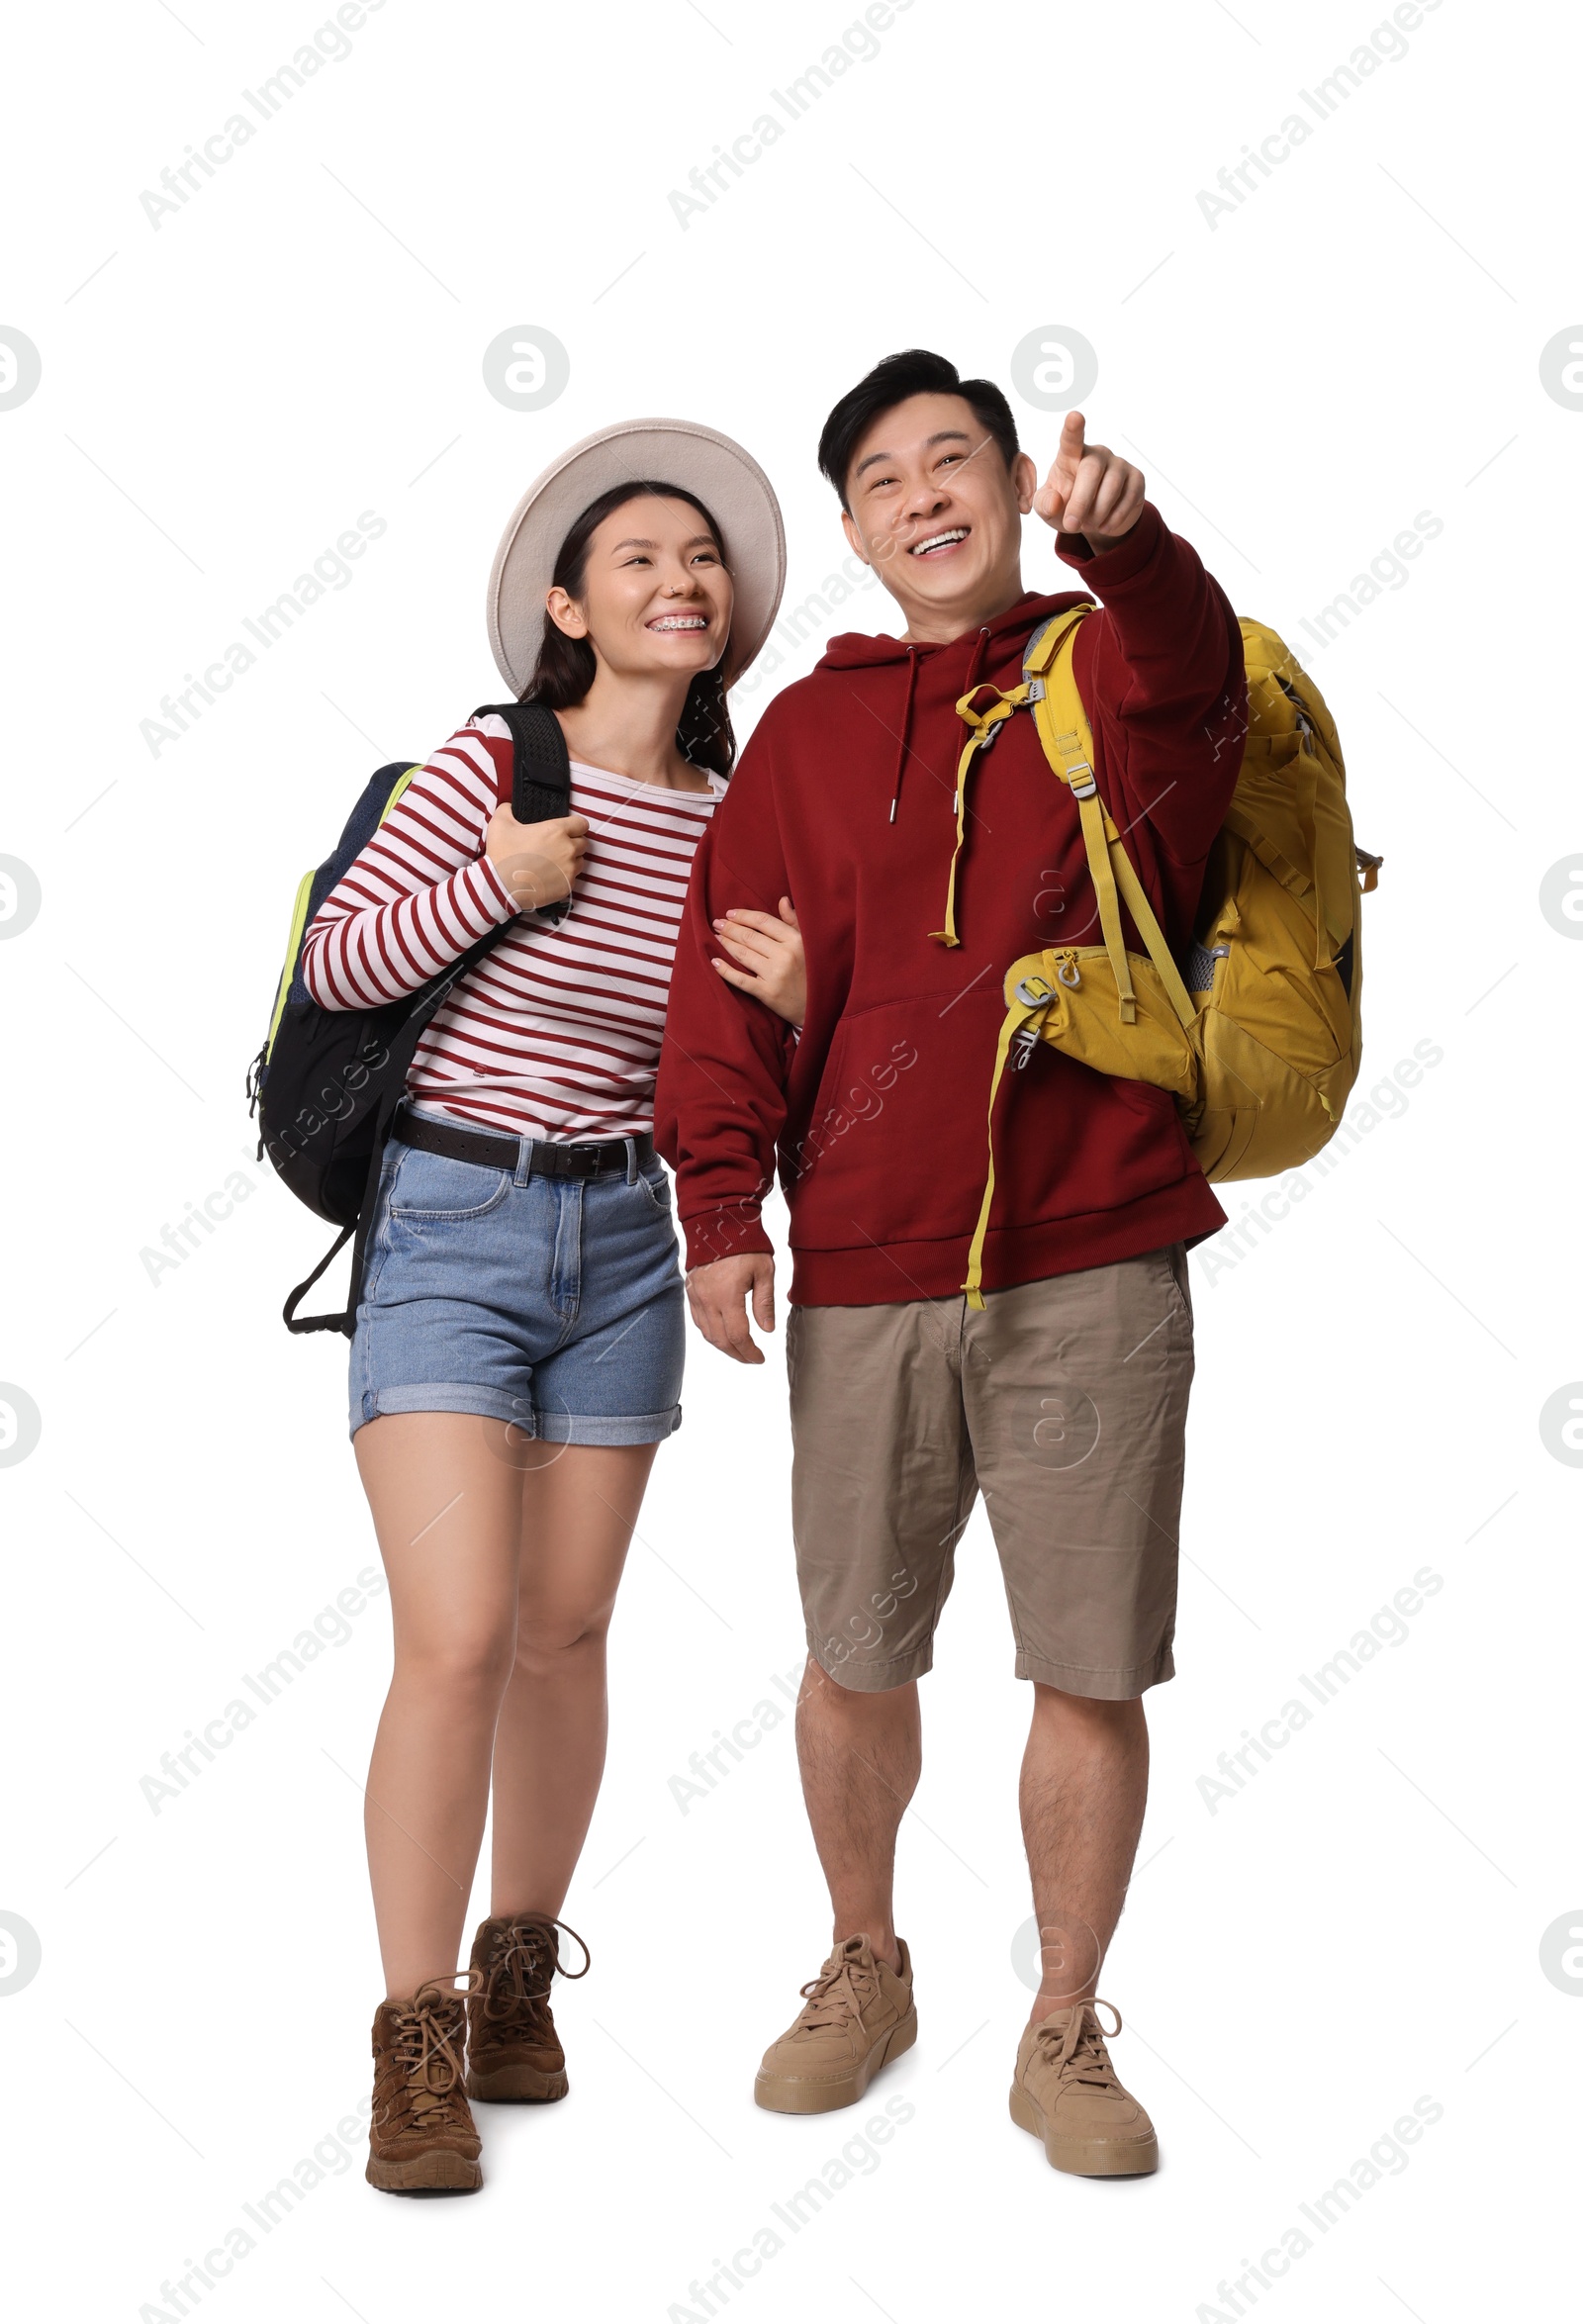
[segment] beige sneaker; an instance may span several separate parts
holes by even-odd
[[[1123,2030],[1120,2014],[1111,2003],[1096,2000],[1060,2009],[1023,2034],[1009,2096],[1012,2121],[1043,2140],[1048,2162],[1057,2170],[1083,2176],[1143,2176],[1158,2169],[1158,2144],[1150,2116],[1119,2082],[1109,2057],[1097,2010],[1109,2008],[1116,2019],[1111,2039]]]
[[[837,2109],[857,2102],[881,2068],[912,2046],[918,2029],[912,1998],[912,1969],[906,1945],[897,1940],[902,1962],[899,1976],[875,1958],[866,1934],[849,1937],[833,1950],[818,1977],[801,1989],[807,2003],[792,2024],[767,2051],[755,2083],[756,2103],[767,2109],[801,2114]]]

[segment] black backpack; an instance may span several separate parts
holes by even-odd
[[[391,1122],[406,1090],[407,1072],[424,1028],[460,979],[515,923],[492,930],[419,991],[375,1009],[336,1011],[322,1008],[307,991],[299,965],[304,935],[323,902],[370,841],[419,768],[402,761],[383,767],[368,781],[330,856],[300,883],[269,1033],[247,1075],[246,1093],[259,1121],[259,1152],[299,1200],[342,1232],[313,1271],[287,1296],[282,1317],[291,1332],[337,1331],[352,1337],[360,1292],[364,1251]],[[512,809],[520,822],[548,821],[570,812],[570,770],[565,739],[555,714],[542,705],[513,701],[477,709],[472,718],[495,715],[507,721],[513,743]],[[344,1311],[299,1318],[296,1305],[355,1234],[350,1288]],[[559,921],[570,908],[569,898],[539,909],[536,920]]]

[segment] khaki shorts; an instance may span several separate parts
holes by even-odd
[[[1123,1261],[986,1294],[981,1312],[959,1296],[889,1305],[792,1308],[787,1338],[793,1443],[793,1530],[808,1647],[823,1669],[847,1689],[882,1692],[931,1668],[935,1626],[953,1580],[954,1548],[981,1489],[999,1556],[1016,1645],[1015,1673],[1085,1698],[1126,1700],[1170,1677],[1185,1419],[1194,1359],[1185,1254],[1179,1245]]]

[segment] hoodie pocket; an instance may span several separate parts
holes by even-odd
[[[881,1004],[843,1019],[836,1030],[807,1130],[792,1150],[799,1173],[791,1198],[794,1216],[793,1241],[798,1248],[832,1250],[936,1238],[963,1232],[966,1176],[960,1155],[946,1162],[944,1150],[958,1143],[941,1110],[964,1111],[964,1083],[974,1084],[976,1110],[986,1093],[995,1036],[978,1025],[962,1058],[949,1054],[936,1013],[910,1000]]]

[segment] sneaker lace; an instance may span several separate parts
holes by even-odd
[[[839,1956],[799,1990],[807,2004],[799,2019],[797,2031],[806,2032],[838,2026],[853,2016],[861,2020],[863,2007],[878,1992],[878,1976],[861,1962]]]
[[[531,2020],[538,2016],[556,1974],[573,1982],[587,1974],[592,1960],[585,1939],[567,1924],[545,1915],[523,1915],[511,1919],[499,1932],[485,1972],[482,1994],[483,2013],[487,2021],[507,2020],[524,2011]],[[584,1967],[577,1972],[566,1971],[560,1960],[558,1931],[575,1940],[584,1954]]]
[[[411,2116],[423,2118],[441,2128],[453,2120],[461,2126],[466,2110],[462,2094],[464,2076],[461,2049],[465,2028],[464,2004],[467,1994],[474,1990],[473,1973],[468,1971],[468,1985],[458,1992],[452,1980],[427,1982],[411,2002],[403,2005],[396,2014],[391,2045],[392,2061],[398,2071],[401,2102]]]
[[[1036,2037],[1036,2053],[1055,2068],[1063,2079],[1090,2089],[1117,2090],[1120,2083],[1105,2046],[1105,2034],[1114,2039],[1122,2030],[1121,2014],[1114,2004],[1097,1999],[1073,2008],[1064,2026],[1040,2025]],[[1097,2014],[1100,2009],[1108,2009],[1116,2020],[1112,2028],[1104,2029]]]

